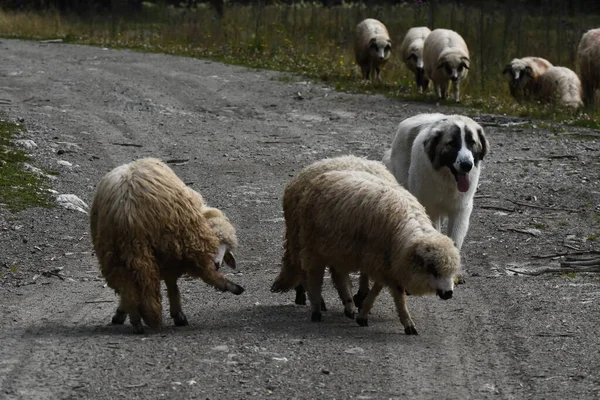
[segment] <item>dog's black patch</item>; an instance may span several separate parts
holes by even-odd
[[[479,166],[479,161],[483,160],[483,159],[487,153],[487,144],[485,136],[482,128],[478,128],[476,132],[466,126],[465,131],[465,143],[468,149],[473,153],[475,166]]]
[[[454,169],[453,165],[456,159],[462,145],[461,131],[460,127],[454,124],[445,131],[440,131],[435,135],[439,135],[436,147],[431,146],[428,150],[430,159],[433,165],[436,170],[446,167],[450,168],[452,170]]]

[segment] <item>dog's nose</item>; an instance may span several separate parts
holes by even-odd
[[[459,164],[459,165],[461,172],[466,173],[467,173],[472,169],[473,165],[471,161],[465,160],[467,161],[461,161]]]
[[[453,295],[453,291],[452,290],[446,291],[444,291],[440,289],[438,289],[436,293],[441,299],[446,300],[451,299]]]

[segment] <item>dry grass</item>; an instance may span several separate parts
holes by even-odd
[[[583,27],[592,28],[593,19],[579,16],[576,23],[560,16],[542,15],[528,16],[524,12],[482,1],[482,8],[469,8],[454,6],[437,6],[433,9],[416,2],[412,4],[387,5],[374,7],[351,5],[328,8],[315,4],[228,7],[222,20],[218,19],[210,8],[204,6],[192,11],[147,6],[142,16],[127,20],[117,17],[94,17],[82,18],[51,13],[42,14],[0,12],[0,36],[23,38],[62,38],[67,42],[126,48],[196,57],[206,57],[230,63],[297,73],[328,82],[340,90],[363,92],[367,90],[405,99],[434,102],[432,90],[425,96],[415,93],[413,78],[395,53],[382,73],[383,83],[374,85],[362,83],[353,59],[352,41],[355,25],[367,16],[377,18],[386,24],[397,49],[405,32],[412,26],[444,27],[454,29],[464,37],[470,48],[472,64],[468,79],[461,87],[463,106],[482,111],[562,121],[582,126],[600,127],[597,121],[600,112],[573,112],[555,107],[536,104],[519,105],[510,97],[505,79],[501,72],[505,64],[513,58],[534,55],[546,58],[554,64],[575,68],[575,52]]]

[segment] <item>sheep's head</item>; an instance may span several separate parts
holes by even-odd
[[[506,66],[503,71],[503,74],[507,75],[509,81],[509,85],[513,88],[523,88],[529,82],[533,79],[533,70],[531,66],[527,65],[519,60],[514,60]]]
[[[416,240],[410,245],[409,252],[409,259],[413,266],[413,270],[409,274],[408,279],[403,283],[403,287],[407,294],[416,295],[421,295],[429,293],[435,293],[442,299],[446,300],[452,298],[454,286],[454,281],[460,270],[460,257],[459,252],[452,241],[449,237],[438,232],[435,232],[427,236],[422,237]]]
[[[391,54],[392,44],[388,37],[381,36],[376,36],[370,40],[369,45],[369,52],[372,58],[380,61],[384,61],[388,60]]]
[[[205,207],[202,211],[210,226],[213,231],[220,241],[218,252],[213,258],[216,269],[219,269],[222,263],[224,262],[229,266],[234,269],[236,268],[236,260],[233,252],[237,247],[238,243],[235,229],[223,212],[215,208]]]
[[[424,72],[423,55],[423,49],[422,45],[420,46],[411,46],[410,54],[407,58],[407,64],[411,66],[411,69],[414,69],[416,77],[417,86],[421,87],[424,86],[425,78]]]
[[[437,68],[443,70],[447,76],[449,80],[455,82],[465,78],[467,75],[470,68],[470,61],[469,57],[453,52],[449,52],[449,53],[441,57],[439,62]]]

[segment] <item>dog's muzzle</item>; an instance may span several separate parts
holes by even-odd
[[[446,291],[444,291],[440,289],[438,289],[436,293],[441,299],[446,300],[451,299],[453,295],[453,291],[452,290]]]

